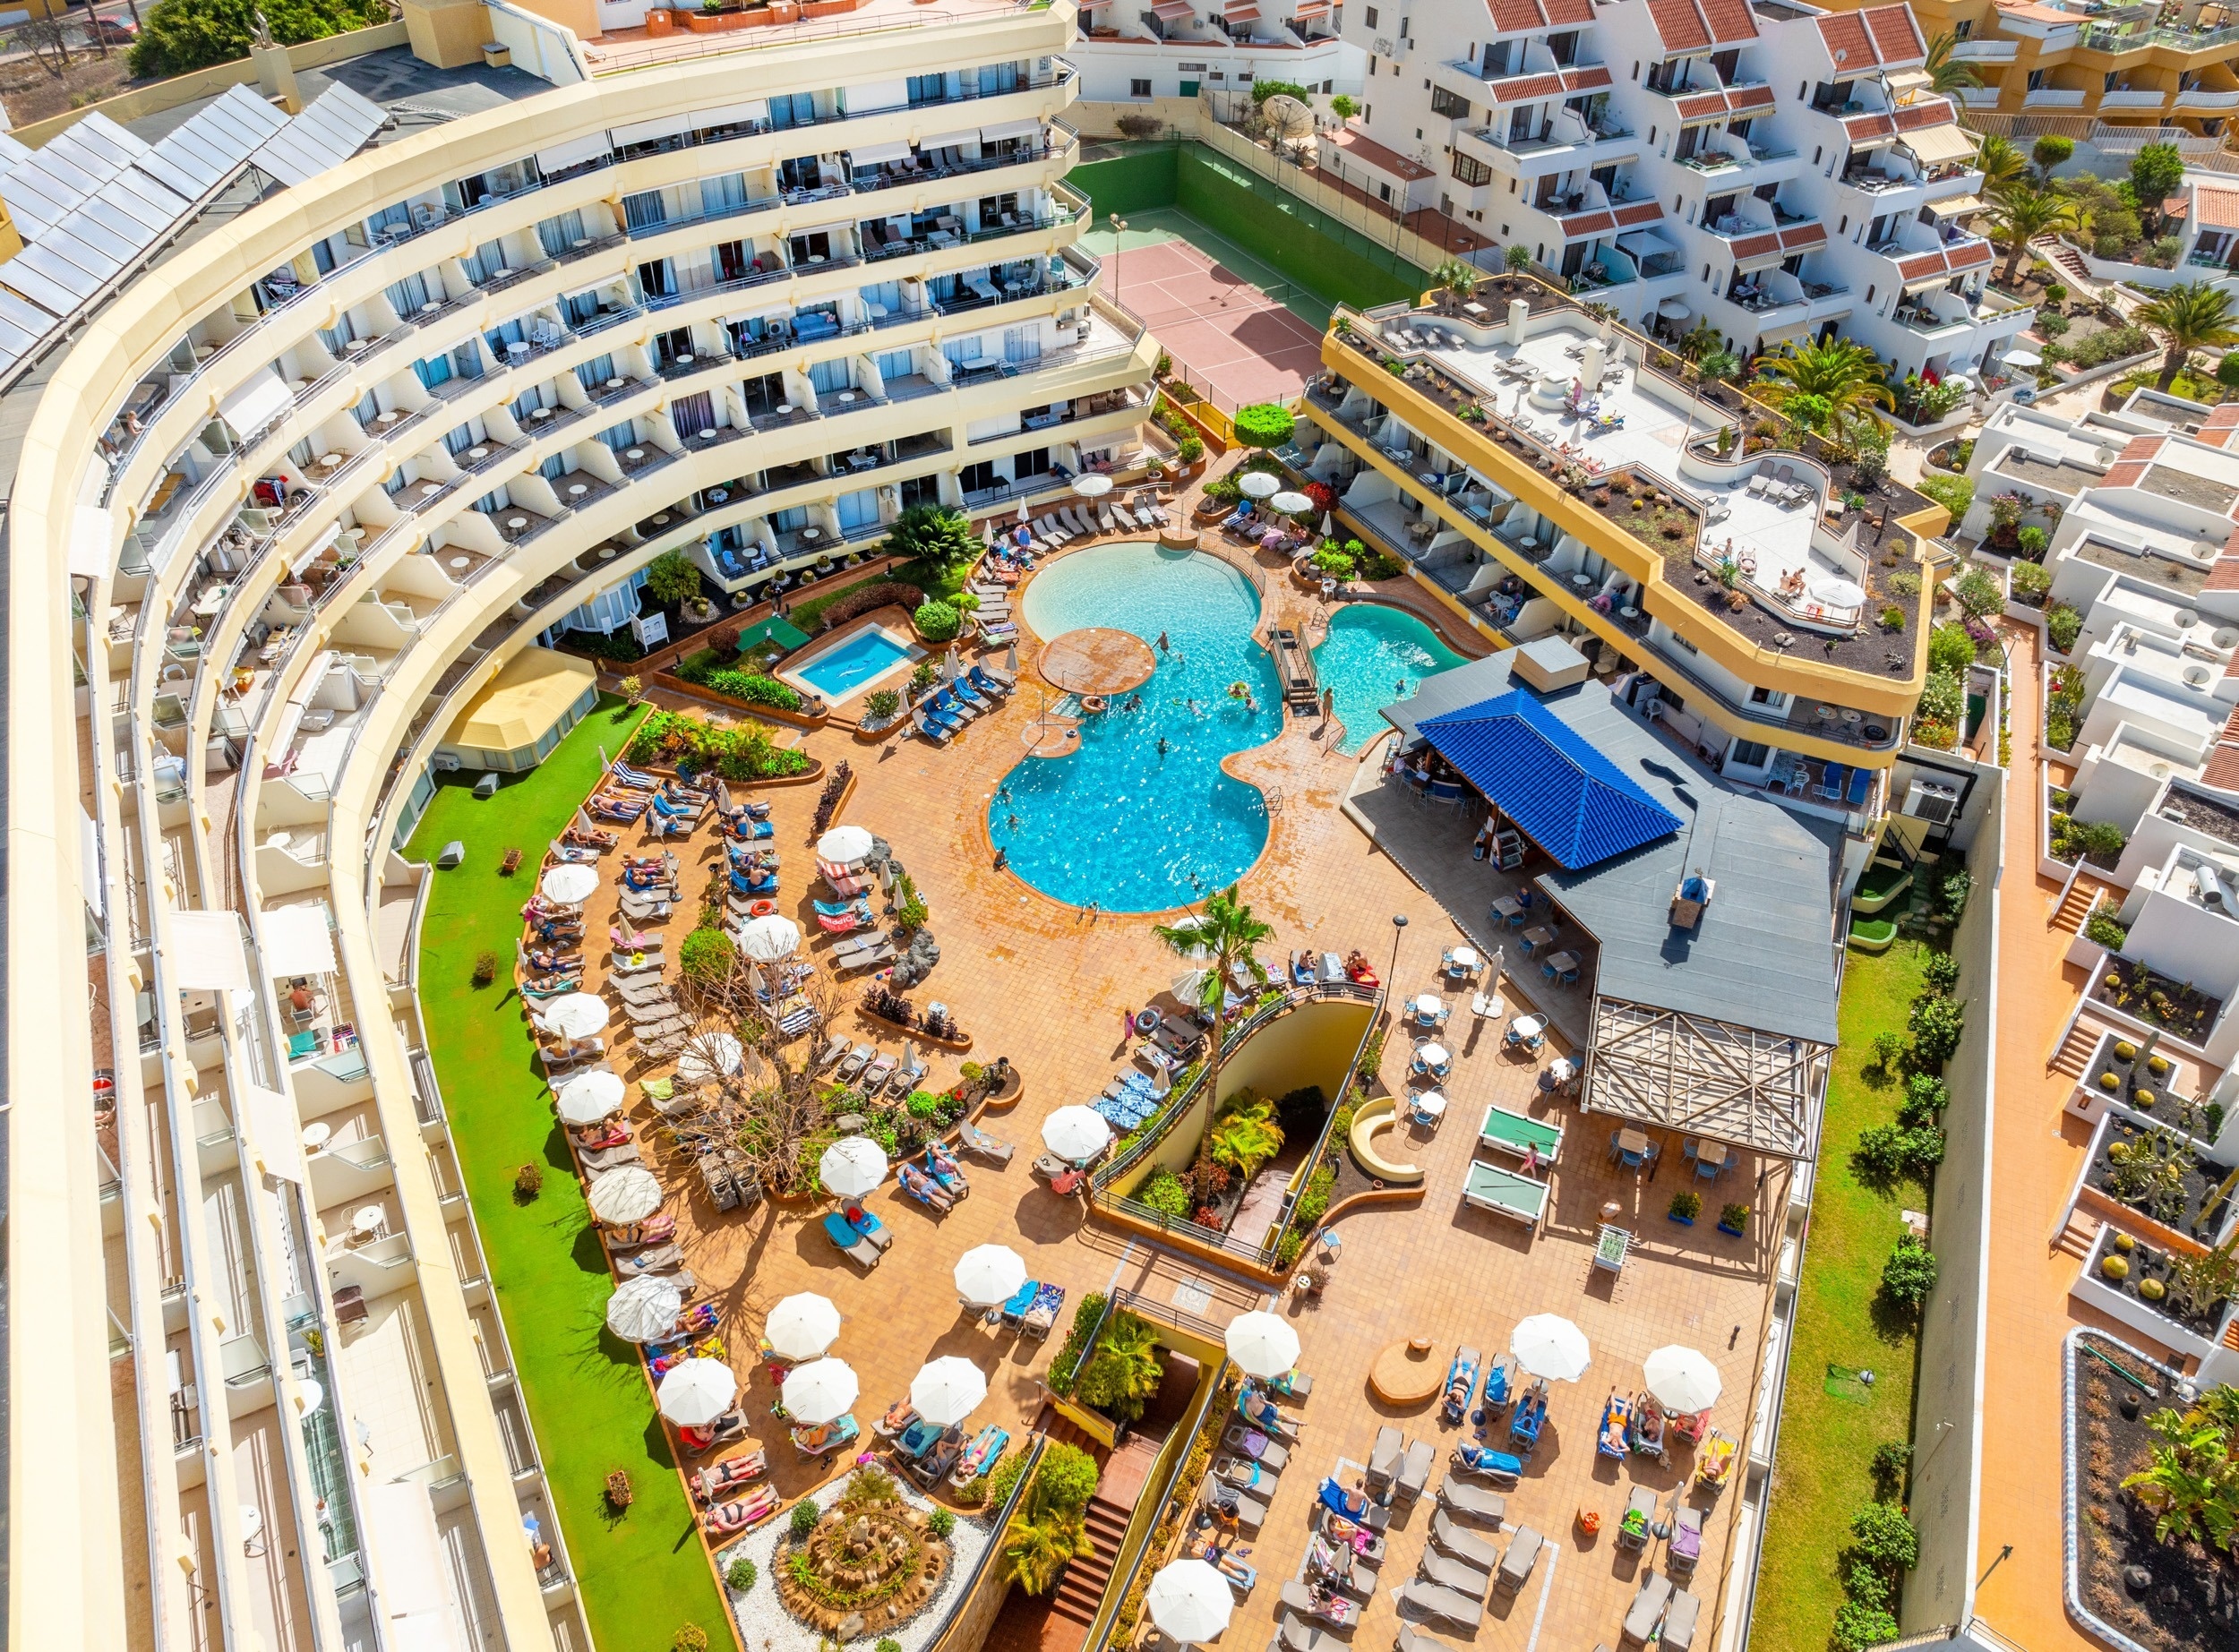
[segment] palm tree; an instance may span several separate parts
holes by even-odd
[[[1690,362],[1697,361],[1711,351],[1723,348],[1723,336],[1718,328],[1708,319],[1701,321],[1677,342],[1677,353]]]
[[[1231,972],[1240,968],[1255,984],[1264,986],[1269,977],[1253,950],[1274,936],[1273,926],[1257,919],[1239,897],[1238,885],[1210,896],[1201,911],[1173,924],[1154,926],[1154,935],[1176,954],[1203,965],[1199,1005],[1212,1015],[1212,1033],[1208,1094],[1217,1107],[1226,1018],[1226,994]]]
[[[1112,1314],[1099,1332],[1089,1365],[1081,1374],[1075,1393],[1085,1402],[1126,1420],[1139,1418],[1149,1398],[1157,1392],[1163,1380],[1163,1365],[1157,1353],[1157,1328],[1139,1316],[1122,1311]]]
[[[1241,1090],[1205,1137],[1205,1151],[1214,1162],[1231,1168],[1240,1178],[1247,1181],[1282,1151],[1285,1133],[1276,1122],[1274,1102]]]
[[[1458,258],[1448,258],[1429,271],[1434,288],[1438,292],[1441,310],[1451,314],[1449,298],[1453,304],[1468,302],[1481,278],[1481,272],[1473,266]]]
[[[1995,195],[2025,175],[2028,165],[2026,158],[2005,138],[1993,135],[1981,138],[1977,149],[1977,166],[1984,173],[1984,190]]]
[[[1875,407],[1894,409],[1895,402],[1886,379],[1886,367],[1871,348],[1849,340],[1836,338],[1822,343],[1791,341],[1759,365],[1772,399],[1791,420],[1823,436],[1847,437],[1863,425],[1878,423]]]
[[[1998,280],[2010,288],[2016,281],[2020,267],[2031,242],[2040,235],[2076,227],[2076,209],[2072,201],[2063,195],[2015,182],[2003,185],[1995,193],[1990,212],[1993,227],[1992,239],[2006,245],[2008,254]]]
[[[2202,281],[2171,287],[2134,312],[2133,321],[2161,337],[2166,348],[2157,389],[2167,392],[2192,350],[2239,344],[2239,315],[2235,314],[2230,294]]]
[[[1959,42],[1954,33],[1948,31],[1938,35],[1929,45],[1922,67],[1928,77],[1928,90],[1939,94],[1952,94],[1963,90],[1980,87],[1983,83],[1979,74],[1970,63],[1954,60],[1953,54]]]
[[[1029,1596],[1046,1595],[1055,1585],[1059,1572],[1069,1560],[1091,1555],[1094,1551],[1080,1515],[1052,1512],[1036,1519],[1021,1513],[1014,1518],[1003,1536],[1002,1558],[1011,1579]]]

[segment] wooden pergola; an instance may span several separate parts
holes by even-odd
[[[1770,1156],[1802,1160],[1815,1155],[1814,1124],[1831,1066],[1832,1046],[1657,1006],[1596,995],[1582,1092],[1583,1110],[1700,1136]]]

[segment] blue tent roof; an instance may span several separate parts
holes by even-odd
[[[1425,720],[1419,726],[1423,738],[1566,869],[1578,871],[1678,831],[1682,823],[1527,690],[1513,689],[1492,698]]]

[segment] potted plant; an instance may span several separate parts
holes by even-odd
[[[1673,1195],[1668,1211],[1668,1220],[1680,1225],[1692,1227],[1701,1210],[1702,1203],[1700,1196],[1690,1190],[1684,1190]]]
[[[1745,1203],[1729,1203],[1722,1207],[1717,1230],[1731,1237],[1745,1237],[1752,1211],[1751,1206]]]

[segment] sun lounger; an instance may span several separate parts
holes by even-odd
[[[1463,1196],[1465,1203],[1536,1228],[1546,1209],[1549,1190],[1546,1183],[1480,1161],[1472,1161],[1469,1168]]]
[[[1626,1644],[1645,1645],[1654,1632],[1672,1596],[1673,1585],[1668,1575],[1655,1574],[1646,1580],[1633,1600],[1622,1624],[1622,1641]]]
[[[1676,1575],[1691,1575],[1699,1560],[1705,1517],[1703,1509],[1681,1503],[1675,1507],[1667,1545],[1666,1567]]]
[[[1437,1501],[1443,1510],[1461,1519],[1472,1520],[1497,1529],[1505,1519],[1505,1499],[1501,1494],[1459,1480],[1450,1473],[1442,1482],[1437,1494]]]
[[[1400,1606],[1420,1617],[1443,1622],[1473,1631],[1482,1622],[1483,1609],[1477,1600],[1450,1588],[1419,1579],[1407,1584],[1396,1593]]]
[[[1643,1549],[1649,1540],[1658,1501],[1655,1492],[1646,1485],[1634,1485],[1629,1493],[1626,1510],[1620,1519],[1616,1535],[1616,1541],[1620,1549]]]
[[[845,1446],[858,1436],[859,1425],[852,1414],[845,1414],[833,1422],[808,1426],[796,1426],[791,1430],[791,1438],[796,1451],[805,1457],[819,1457],[827,1455]]]
[[[1288,1464],[1288,1451],[1257,1431],[1248,1431],[1240,1425],[1231,1425],[1224,1433],[1223,1442],[1229,1449],[1265,1465],[1279,1475]]]
[[[1495,1544],[1461,1529],[1442,1509],[1434,1511],[1429,1541],[1437,1548],[1477,1570],[1488,1573],[1495,1570],[1499,1561],[1499,1551]]]
[[[1201,1498],[1206,1507],[1224,1511],[1234,1517],[1241,1526],[1257,1529],[1265,1522],[1266,1505],[1243,1494],[1234,1487],[1209,1477],[1204,1484]]]
[[[1491,1571],[1473,1568],[1455,1558],[1427,1549],[1420,1558],[1419,1575],[1428,1581],[1480,1600],[1483,1599],[1491,1585]]]
[[[640,1153],[635,1143],[631,1142],[603,1149],[578,1152],[579,1162],[587,1173],[600,1174],[623,1166],[640,1162]]]
[[[759,1449],[721,1461],[693,1473],[689,1481],[695,1500],[705,1505],[719,1502],[733,1491],[765,1478],[767,1472],[767,1454]]]
[[[1280,1603],[1289,1612],[1308,1619],[1317,1618],[1338,1628],[1349,1631],[1358,1626],[1360,1613],[1358,1603],[1334,1593],[1318,1594],[1307,1581],[1295,1579],[1283,1582],[1280,1593]]]
[[[682,1251],[673,1243],[644,1250],[614,1259],[614,1270],[625,1279],[639,1277],[648,1274],[673,1274],[682,1268],[684,1259]]]
[[[1314,1629],[1292,1613],[1286,1613],[1275,1636],[1269,1643],[1268,1652],[1348,1652],[1344,1643],[1330,1633]]]
[[[1065,1288],[1045,1283],[1038,1286],[1034,1301],[1021,1318],[1018,1328],[1021,1333],[1041,1340],[1046,1339],[1066,1298]]]
[[[781,1506],[781,1499],[774,1487],[764,1485],[757,1488],[749,1497],[721,1504],[708,1510],[701,1517],[701,1526],[710,1537],[724,1538],[742,1533],[774,1515]]]
[[[1393,1489],[1394,1500],[1403,1504],[1414,1502],[1428,1486],[1428,1478],[1435,1459],[1435,1448],[1427,1439],[1411,1442],[1399,1468]]]
[[[1686,1588],[1677,1588],[1672,1594],[1662,1622],[1659,1641],[1660,1648],[1669,1648],[1672,1652],[1688,1652],[1698,1621],[1701,1601]]]
[[[1126,505],[1115,502],[1111,507],[1114,516],[1130,532],[1139,531],[1139,526],[1135,517]]]
[[[1367,1481],[1371,1491],[1380,1493],[1388,1489],[1400,1465],[1404,1448],[1403,1434],[1396,1426],[1386,1425],[1380,1427],[1369,1456],[1367,1470]]]
[[[922,712],[913,719],[912,727],[915,733],[937,745],[945,745],[950,742],[952,733],[929,720]]]
[[[1322,1480],[1317,1490],[1317,1500],[1322,1506],[1335,1514],[1374,1531],[1383,1531],[1390,1522],[1390,1511],[1363,1492],[1345,1487],[1334,1475]]]
[[[898,1057],[881,1051],[862,1073],[859,1087],[867,1098],[876,1097],[885,1089],[898,1065]]]
[[[1557,1157],[1564,1133],[1562,1124],[1557,1120],[1540,1120],[1495,1105],[1488,1107],[1479,1134],[1481,1146],[1523,1160],[1535,1151],[1540,1163],[1550,1163]]]
[[[863,1072],[876,1056],[875,1047],[866,1044],[856,1044],[845,1057],[840,1061],[836,1076],[844,1083],[853,1083]]]
[[[813,1070],[819,1070],[831,1065],[847,1053],[851,1047],[851,1041],[845,1034],[834,1034],[819,1054],[813,1065]]]
[[[829,1212],[823,1219],[823,1229],[835,1246],[866,1270],[876,1267],[881,1259],[882,1252],[848,1223],[838,1212]]]
[[[1094,513],[1095,518],[1103,531],[1109,533],[1118,531],[1116,521],[1109,503],[1095,508]]]
[[[897,954],[891,942],[882,936],[878,936],[869,946],[845,954],[835,954],[832,960],[833,968],[839,972],[848,972],[876,967],[893,961]]]
[[[1545,1541],[1533,1527],[1527,1525],[1518,1528],[1502,1562],[1497,1576],[1498,1588],[1503,1591],[1513,1592],[1520,1588],[1529,1577]]]
[[[959,1146],[965,1151],[998,1166],[1008,1165],[1016,1151],[1013,1145],[991,1135],[967,1123],[961,1126]]]
[[[1411,1625],[1403,1622],[1398,1626],[1396,1639],[1396,1652],[1454,1652],[1444,1643],[1417,1631]]]
[[[961,1487],[980,1476],[990,1472],[1008,1444],[1008,1432],[992,1424],[983,1426],[974,1437],[950,1476],[951,1485]]]

